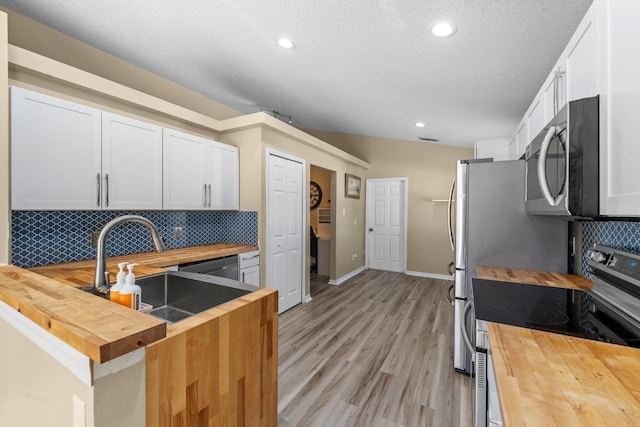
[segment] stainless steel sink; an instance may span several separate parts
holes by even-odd
[[[142,302],[153,305],[153,309],[150,314],[170,323],[174,323],[211,308],[252,292],[252,288],[235,281],[196,273],[174,272],[168,272],[156,275],[139,278],[135,282],[141,287],[142,295]]]

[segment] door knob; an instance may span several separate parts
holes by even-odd
[[[373,230],[373,228],[369,228],[368,232],[369,231],[372,232]]]

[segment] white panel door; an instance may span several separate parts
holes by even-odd
[[[405,194],[404,181],[400,179],[390,179],[386,180],[367,180],[367,211],[368,237],[369,248],[368,253],[368,268],[391,271],[403,272],[405,264],[405,211]]]
[[[198,210],[205,209],[207,204],[206,171],[206,161],[207,145],[211,141],[193,135],[165,128],[163,132],[163,209]]]
[[[102,209],[121,210],[162,210],[162,127],[106,112],[102,113],[102,171],[103,175],[102,198]]]
[[[267,281],[266,286],[278,290],[279,296],[279,314],[302,302],[303,268],[303,213],[304,199],[303,164],[276,155],[268,154],[267,209],[267,241],[268,249],[266,269],[267,275]]]
[[[95,210],[100,208],[101,154],[101,111],[96,109],[57,98],[16,87],[11,87],[11,209]]]

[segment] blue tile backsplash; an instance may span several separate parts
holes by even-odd
[[[30,267],[96,258],[96,249],[91,246],[91,236],[93,231],[99,231],[108,221],[122,215],[131,214],[140,215],[147,218],[156,225],[168,249],[172,249],[218,243],[231,243],[251,245],[257,245],[257,212],[221,211],[65,211],[12,211],[12,264],[22,267]],[[114,256],[153,251],[153,245],[149,233],[142,225],[127,223],[118,226],[112,230],[107,241],[107,256]],[[173,229],[177,226],[182,227],[183,237],[176,239],[173,235]]]
[[[640,254],[640,222],[620,221],[586,221],[581,223],[582,231],[582,253],[581,274],[586,277],[591,277],[587,271],[587,260],[586,256],[590,242],[595,242],[602,245],[638,254]]]

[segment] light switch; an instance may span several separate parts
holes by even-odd
[[[345,216],[346,214],[346,208],[343,208],[342,211],[342,215]]]

